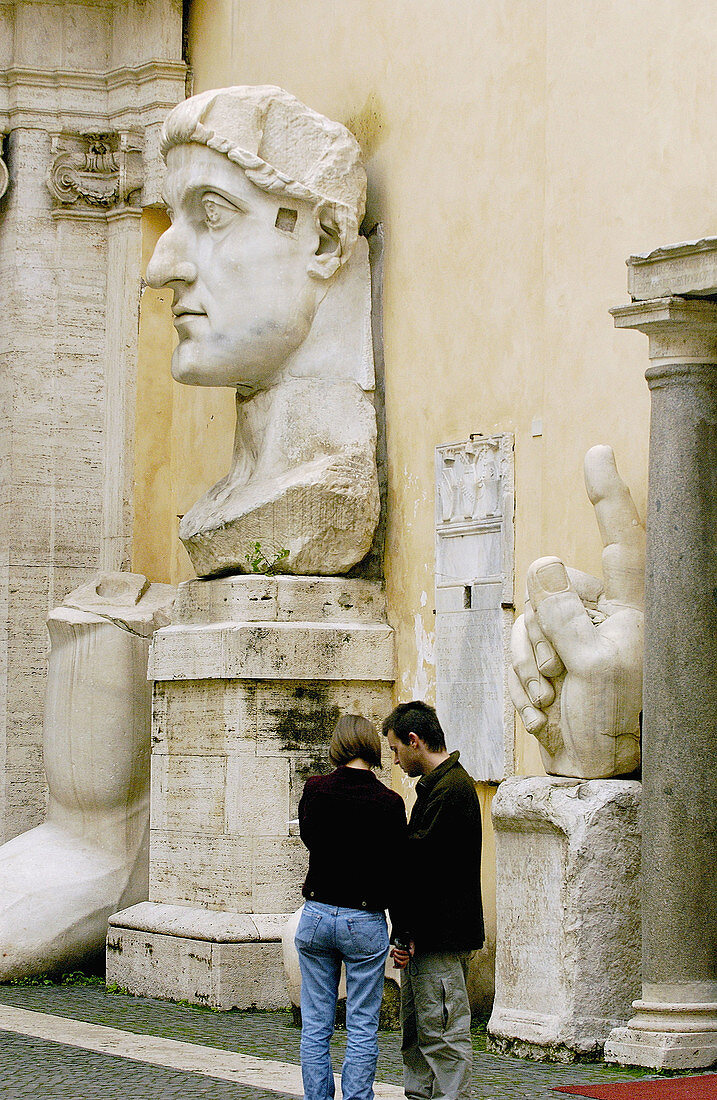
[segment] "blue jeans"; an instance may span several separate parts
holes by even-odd
[[[383,990],[384,970],[389,943],[386,919],[384,912],[371,912],[306,901],[295,937],[302,977],[301,998],[302,1027],[301,1060],[305,1100],[329,1100],[335,1093],[329,1041],[333,1033],[341,966],[345,962],[347,995],[346,1016],[347,1040],[341,1079],[343,1100],[373,1100],[373,1088],[378,1052],[378,1023]]]

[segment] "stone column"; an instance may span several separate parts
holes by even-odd
[[[612,311],[617,328],[634,328],[649,335],[651,365],[646,374],[652,397],[647,535],[643,750],[642,999],[634,1003],[635,1014],[626,1028],[614,1029],[604,1051],[608,1061],[668,1068],[707,1067],[717,1058],[717,303],[668,297],[637,302]]]

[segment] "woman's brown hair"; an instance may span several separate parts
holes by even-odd
[[[356,758],[360,758],[373,767],[381,766],[381,739],[373,725],[368,719],[359,715],[344,715],[339,719],[333,732],[328,753],[331,763],[339,767]]]

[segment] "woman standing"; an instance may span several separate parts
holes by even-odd
[[[378,780],[371,770],[381,764],[381,740],[373,725],[362,716],[348,715],[338,720],[329,748],[329,760],[337,767],[330,775],[308,778],[299,805],[300,836],[309,850],[309,868],[302,892],[306,900],[295,938],[302,978],[301,997],[302,1026],[301,1059],[305,1100],[327,1100],[335,1095],[329,1042],[333,1033],[341,965],[345,962],[347,995],[346,1014],[347,1043],[342,1073],[343,1100],[372,1100],[378,1050],[378,1024],[383,988],[385,962],[389,945],[385,909],[399,903],[396,868],[401,866],[407,828],[403,799]]]

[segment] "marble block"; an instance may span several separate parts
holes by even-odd
[[[633,300],[646,300],[673,296],[712,297],[717,293],[717,238],[711,237],[657,248],[648,253],[630,256],[627,261],[628,273],[628,292]]]
[[[216,1007],[289,1005],[281,958],[281,928],[257,939],[251,929],[279,913],[282,924],[300,903],[308,857],[297,831],[298,802],[307,776],[331,770],[326,751],[336,720],[344,713],[361,713],[379,727],[392,706],[393,638],[385,619],[385,599],[377,581],[306,577],[235,576],[180,584],[172,623],[155,634],[149,674],[153,676],[149,905],[114,915],[107,947],[107,968],[112,981],[131,991],[208,1003]],[[206,944],[197,955],[196,941]]]
[[[136,905],[121,913],[121,926],[115,917],[110,919],[107,940],[107,983],[130,989],[133,994],[172,1000],[183,1000],[220,1009],[283,1008],[289,1003],[289,996],[281,962],[281,933],[287,914],[267,914],[257,918],[147,902]]]
[[[629,1019],[631,1003],[640,987],[640,833],[638,819],[641,787],[637,781],[536,778],[510,778],[499,787],[492,809],[496,836],[497,896],[496,998],[488,1027],[490,1049],[545,1060],[567,1061],[598,1057],[612,1028]]]

